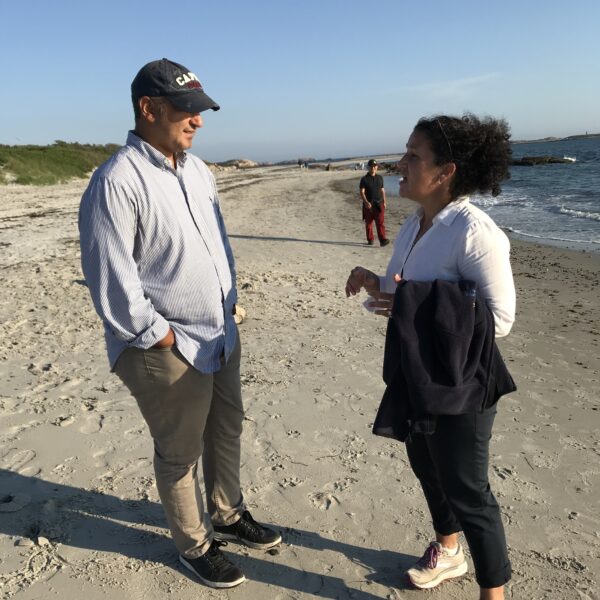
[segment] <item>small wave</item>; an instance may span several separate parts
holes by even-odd
[[[501,202],[498,198],[478,197],[471,198],[471,202],[476,205],[482,207],[486,207],[495,206]]]
[[[589,244],[600,245],[600,240],[587,240],[573,239],[561,237],[556,237],[548,235],[542,235],[525,232],[521,230],[510,227],[503,227],[503,229],[511,233],[514,233],[519,235],[525,237],[543,240],[547,240],[566,243],[583,244]]]
[[[563,155],[563,159],[568,161],[571,162],[576,162],[577,159],[575,157],[567,156],[568,155]]]
[[[530,198],[526,196],[505,195],[496,197],[486,196],[476,196],[471,198],[472,203],[479,207],[486,208],[498,206],[512,206],[516,205],[521,206],[528,206],[531,202]]]
[[[600,221],[600,213],[592,212],[587,212],[568,208],[568,207],[561,206],[552,211],[557,213],[573,217],[596,221]]]

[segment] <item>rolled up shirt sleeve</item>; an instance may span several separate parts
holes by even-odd
[[[114,336],[131,346],[145,349],[149,348],[165,337],[169,330],[169,322],[159,314],[144,293],[134,258],[137,214],[135,203],[125,188],[103,177],[98,177],[92,181],[82,199],[79,215],[82,269],[95,307],[106,327],[110,329]]]
[[[494,225],[481,222],[471,224],[464,238],[465,249],[460,255],[458,268],[463,279],[471,280],[476,282],[480,293],[485,299],[494,317],[496,338],[508,335],[515,320],[516,298],[513,276],[510,261],[510,243],[506,235]]]

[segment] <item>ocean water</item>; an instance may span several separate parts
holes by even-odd
[[[498,225],[525,239],[559,246],[600,252],[600,137],[590,139],[527,143],[513,145],[514,158],[545,155],[574,158],[575,162],[567,164],[538,165],[531,167],[511,166],[511,179],[502,184],[502,194],[497,197],[474,195],[471,201],[490,215]],[[398,177],[385,177],[386,192],[398,194]]]

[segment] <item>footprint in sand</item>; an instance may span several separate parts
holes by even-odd
[[[64,415],[58,417],[51,422],[53,425],[62,427],[66,427],[73,424],[75,421],[75,416],[71,415]]]
[[[114,475],[117,475],[121,477],[128,477],[137,475],[141,473],[145,473],[151,470],[152,464],[152,460],[145,458],[138,458],[127,462],[126,464],[115,469]]]
[[[137,458],[121,464],[113,465],[104,464],[109,467],[105,472],[98,475],[98,478],[105,481],[117,482],[127,478],[136,477],[144,477],[152,471],[152,460],[145,458]]]
[[[94,401],[90,400],[87,400],[83,402],[81,406],[81,410],[85,412],[89,412],[94,411],[96,407],[95,403],[95,399]]]
[[[346,477],[344,480],[336,481],[333,485],[334,491],[343,491],[349,488],[358,482],[358,480],[354,478],[350,477]]]
[[[104,432],[109,433],[116,431],[119,427],[122,421],[122,417],[120,415],[111,414],[107,415],[101,415],[102,419],[101,423],[101,427]]]
[[[13,472],[24,473],[22,472],[30,467],[26,466],[37,456],[35,451],[31,450],[25,450],[17,451],[14,447],[4,455],[0,463],[0,467]]]
[[[282,488],[295,487],[302,484],[305,481],[294,476],[290,477],[287,477],[283,479],[283,480],[279,482],[279,486]]]
[[[494,465],[493,469],[496,475],[501,479],[505,480],[511,478],[515,478],[516,475],[514,470],[508,467],[501,467]]]
[[[94,434],[99,432],[102,428],[104,419],[104,415],[100,415],[94,414],[95,415],[90,415],[86,418],[85,422],[80,429],[80,432],[86,434]]]
[[[308,495],[314,506],[324,511],[336,506],[340,505],[340,501],[332,494],[328,492],[318,492]]]
[[[27,506],[31,502],[31,498],[27,494],[21,493],[16,493],[14,494],[10,494],[0,497],[0,513],[9,513],[18,511]]]
[[[95,462],[94,463],[96,467],[101,467],[108,468],[108,459],[111,454],[115,452],[115,446],[110,445],[98,450],[92,454]]]
[[[134,439],[138,437],[144,433],[144,429],[141,427],[137,427],[127,430],[123,433],[123,437],[126,439]]]
[[[5,432],[8,436],[15,436],[20,434],[29,429],[34,428],[39,426],[43,423],[38,420],[33,420],[26,423],[22,423],[18,425],[13,426],[6,429]]]

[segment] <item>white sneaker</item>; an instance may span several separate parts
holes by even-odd
[[[438,585],[445,580],[463,575],[467,572],[468,566],[460,543],[455,555],[450,555],[448,550],[442,546],[437,542],[431,542],[421,559],[411,568],[406,573],[411,583],[416,587],[420,589],[429,589]]]

